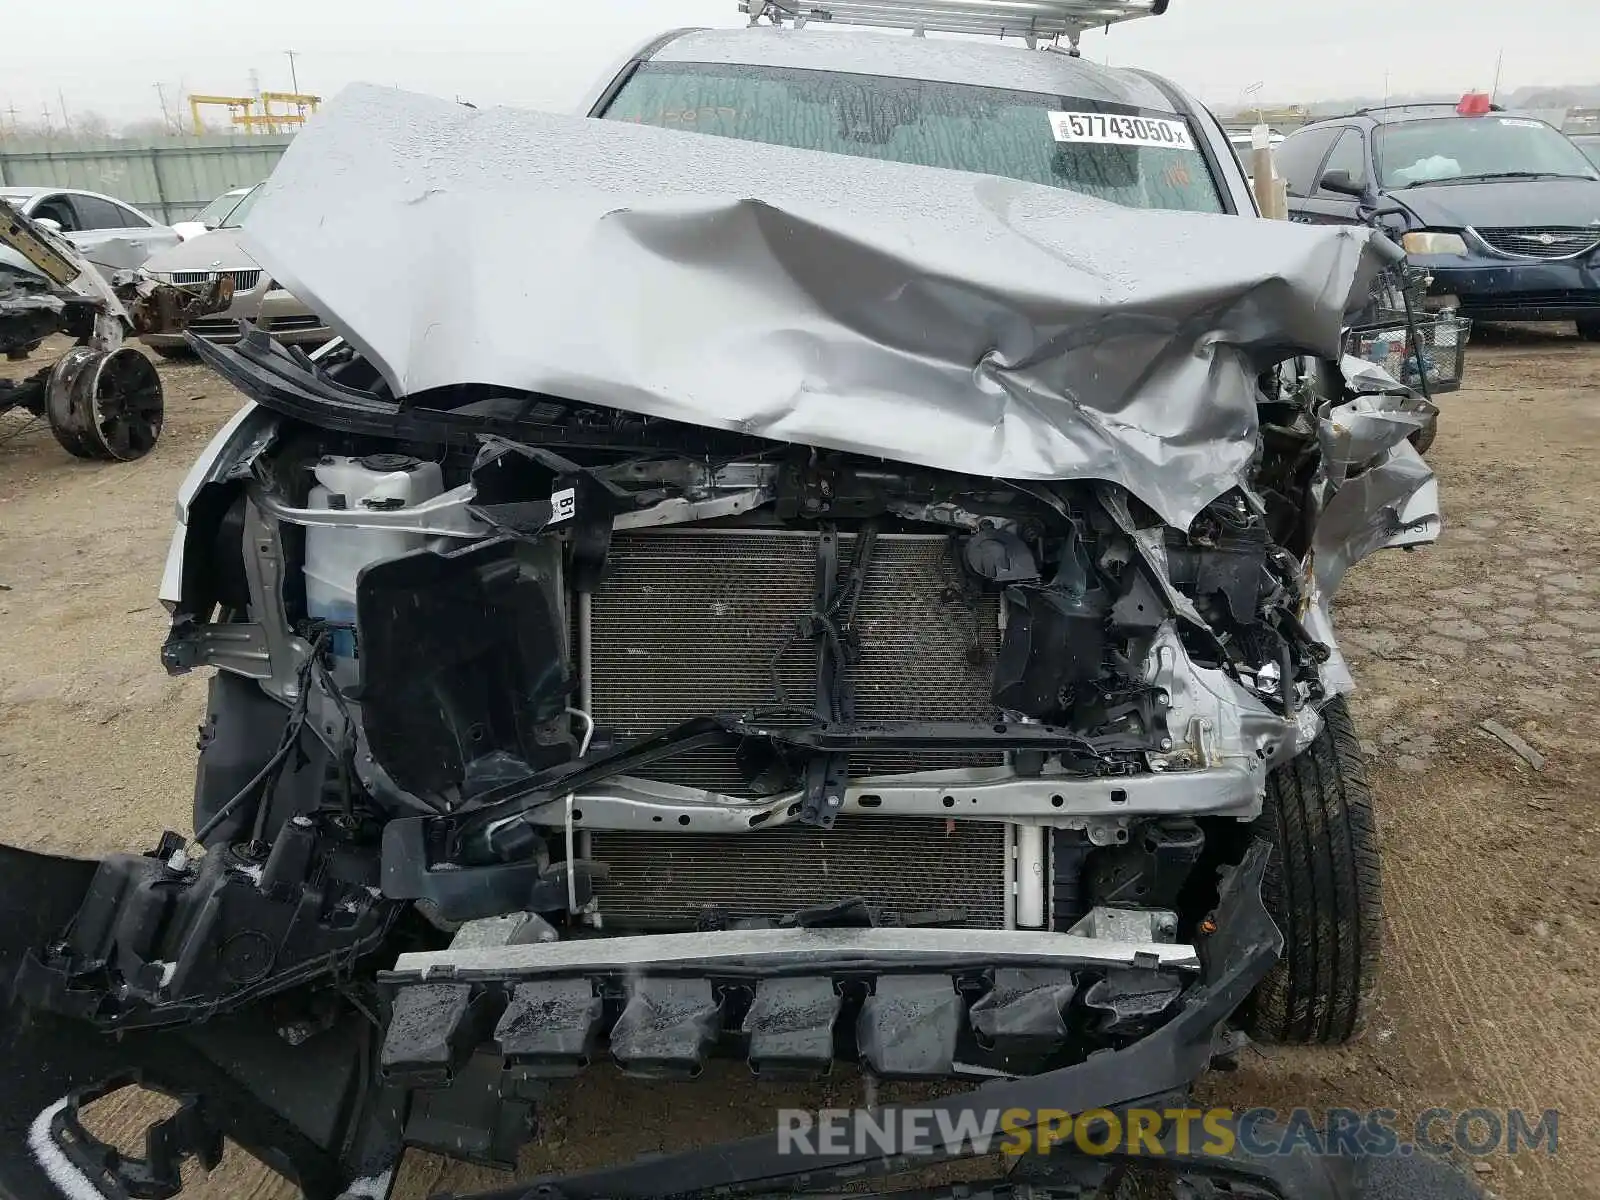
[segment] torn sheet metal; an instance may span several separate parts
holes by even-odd
[[[1236,217],[1130,210],[1059,189],[973,174],[795,150],[632,125],[504,109],[481,110],[363,84],[346,90],[290,147],[245,223],[245,242],[265,268],[361,349],[401,397],[468,382],[531,390],[660,417],[985,476],[1025,479],[1101,479],[1122,484],[1179,528],[1238,480],[1254,448],[1258,370],[1294,352],[1337,359],[1342,321],[1393,247],[1361,228],[1308,227]]]
[[[1339,487],[1348,474],[1376,461],[1385,451],[1421,432],[1438,419],[1439,409],[1424,398],[1408,392],[1400,395],[1363,395],[1332,407],[1318,423],[1318,438],[1325,468],[1332,483]]]
[[[1340,371],[1346,387],[1351,393],[1359,395],[1379,394],[1394,395],[1411,395],[1411,389],[1398,381],[1381,365],[1346,353],[1340,360]]]
[[[1331,599],[1349,568],[1379,549],[1436,542],[1441,526],[1438,485],[1434,474],[1408,441],[1403,440],[1383,452],[1374,466],[1344,481],[1320,516],[1312,540],[1312,567],[1318,594]]]

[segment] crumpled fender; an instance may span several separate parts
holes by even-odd
[[[1345,480],[1324,508],[1313,535],[1311,555],[1316,588],[1323,598],[1332,598],[1349,568],[1379,549],[1436,542],[1442,527],[1437,484],[1433,471],[1403,437],[1381,453],[1370,467]]]

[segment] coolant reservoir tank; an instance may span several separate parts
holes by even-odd
[[[367,565],[416,551],[426,545],[428,535],[396,529],[314,525],[307,528],[304,571],[308,614],[313,618],[352,628],[355,623],[357,578]],[[312,468],[316,483],[310,491],[308,505],[311,509],[376,514],[398,513],[438,496],[444,490],[440,465],[399,454],[376,454],[363,457],[325,456]],[[332,643],[337,677],[341,683],[355,682],[356,639],[348,629],[336,631]]]

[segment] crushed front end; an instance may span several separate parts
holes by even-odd
[[[888,1079],[1016,1079],[1030,1097],[1115,1053],[1145,1064],[1095,1102],[1127,1103],[1182,1087],[1228,1044],[1218,1031],[1277,955],[1249,852],[1267,775],[1313,738],[1338,658],[1311,630],[1320,608],[1314,537],[1268,487],[1231,490],[1179,532],[1112,485],[1011,483],[804,448],[526,398],[517,438],[443,412],[405,414],[367,394],[331,428],[288,415],[296,388],[351,398],[363,361],[351,353],[313,369],[262,337],[202,353],[263,401],[226,428],[189,482],[170,572],[168,670],[216,667],[200,743],[194,837],[72,870],[88,897],[17,948],[16,1001],[53,1029],[66,1017],[157,1061],[129,1078],[195,1095],[180,1043],[236,1090],[251,1146],[276,1144],[257,1124],[315,1125],[277,1165],[307,1182],[381,1175],[405,1145],[509,1167],[530,1135],[544,1083],[605,1059],[647,1078],[692,1078],[715,1055],[744,1058],[758,1078],[821,1078],[845,1061]],[[1317,443],[1304,380],[1285,373],[1262,400],[1281,448],[1264,452],[1263,481]],[[345,1102],[311,1120],[297,1078],[325,1094],[331,1071]],[[294,1076],[237,1077],[280,1051]],[[201,1107],[191,1152],[203,1158],[216,1110]],[[1183,1057],[1150,1046],[1169,1027],[1186,1029]],[[87,1144],[67,1108],[51,1117],[71,1145]],[[378,437],[378,411],[407,434]]]
[[[793,152],[729,144],[704,166],[766,181],[775,199],[670,203],[562,193],[540,230],[553,249],[587,246],[594,269],[545,286],[570,301],[601,273],[690,279],[693,256],[783,226],[736,270],[719,261],[687,345],[656,345],[620,317],[598,351],[555,312],[522,344],[488,338],[470,309],[423,321],[345,293],[383,280],[319,259],[316,237],[339,237],[341,207],[307,180],[261,202],[263,263],[326,313],[348,312],[352,344],[310,359],[258,333],[195,352],[254,401],[220,432],[185,482],[161,595],[173,618],[161,658],[170,672],[213,668],[189,837],[85,865],[14,852],[10,880],[47,900],[6,928],[7,1038],[46,1059],[5,1117],[30,1149],[5,1161],[7,1187],[70,1177],[106,1194],[172,1195],[183,1156],[211,1161],[225,1133],[318,1195],[382,1191],[404,1146],[512,1166],[547,1084],[605,1059],[646,1078],[693,1078],[713,1056],[745,1059],[759,1078],[819,1078],[846,1062],[891,1080],[989,1080],[984,1106],[1083,1109],[1179,1096],[1214,1057],[1237,1047],[1227,1029],[1282,945],[1259,896],[1267,852],[1256,827],[1270,776],[1319,738],[1322,709],[1349,688],[1327,607],[1347,567],[1377,548],[1431,541],[1440,524],[1431,475],[1412,446],[1437,410],[1363,363],[1333,364],[1344,311],[1385,257],[1366,236],[1211,219],[1206,239],[1238,250],[1116,298],[1050,239],[1086,238],[1100,260],[1138,254],[1141,215],[884,163],[857,222],[834,221]],[[675,1164],[678,1174],[542,1181],[545,1197],[814,1190],[893,1162],[775,1163],[766,1140]],[[138,1163],[95,1142],[76,1115],[109,1081],[140,1081],[179,1100]],[[585,146],[569,167],[641,160],[589,142],[650,143],[652,130],[544,129]],[[297,226],[306,258],[274,259],[271,223],[312,195],[334,215]],[[906,209],[878,196],[913,185],[942,212],[905,243]],[[859,287],[812,275],[810,263],[848,253],[871,270]],[[284,162],[313,162],[316,142],[370,129],[328,118]],[[723,336],[755,310],[769,327],[749,344]],[[858,307],[869,283],[901,304]],[[1302,1196],[1354,1195],[1326,1177]]]

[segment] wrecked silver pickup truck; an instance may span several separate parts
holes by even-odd
[[[365,87],[349,91],[290,148],[247,225],[262,265],[336,324],[347,344],[314,360],[259,333],[195,351],[254,401],[221,432],[186,481],[162,595],[172,613],[167,669],[216,668],[201,734],[194,835],[90,864],[3,850],[3,968],[14,980],[0,1056],[29,1064],[3,1101],[0,1182],[17,1194],[172,1195],[184,1156],[214,1163],[225,1134],[317,1195],[382,1195],[406,1145],[507,1166],[533,1130],[543,1083],[607,1058],[633,1074],[688,1079],[713,1055],[742,1057],[760,1077],[817,1076],[852,1060],[877,1077],[985,1081],[941,1105],[1080,1111],[1177,1096],[1239,1037],[1330,1043],[1356,1034],[1373,985],[1379,941],[1376,835],[1328,605],[1346,569],[1370,552],[1438,536],[1436,485],[1411,443],[1436,410],[1368,365],[1336,357],[1346,314],[1398,252],[1367,230],[1305,228],[1219,213],[1142,211],[1036,183],[617,123],[463,107]],[[788,1155],[762,1138],[589,1175],[517,1184],[504,1197],[799,1194],[909,1165],[877,1154]],[[1357,1196],[1370,1164],[1171,1157],[1162,1165],[1295,1197]],[[102,1146],[78,1119],[84,1104],[134,1081],[177,1098],[141,1161]],[[1116,1185],[1117,1160],[1055,1156],[980,1195],[1058,1194],[1005,1188]],[[1199,131],[1203,109],[1150,117]]]

